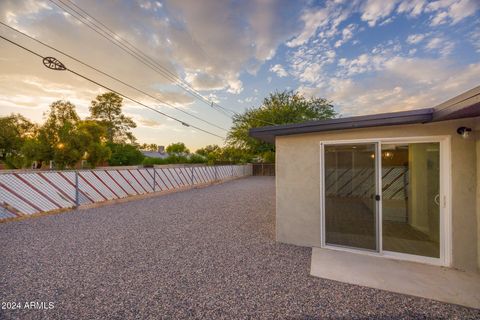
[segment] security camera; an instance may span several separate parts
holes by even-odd
[[[470,133],[473,130],[470,128],[462,126],[457,129],[457,133],[463,137],[465,139],[469,137]]]

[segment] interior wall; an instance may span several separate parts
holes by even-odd
[[[428,211],[427,199],[423,193],[417,193],[416,190],[426,190],[428,180],[426,168],[427,168],[427,156],[426,151],[422,146],[414,144],[410,146],[409,159],[410,166],[409,177],[410,184],[409,193],[409,199],[412,199],[409,202],[409,222],[412,227],[425,233],[428,233],[429,226],[428,221],[428,215],[424,214]]]
[[[334,131],[323,133],[315,133],[276,137],[276,239],[281,242],[305,246],[320,246],[320,141],[405,137],[447,135],[451,135],[452,209],[452,266],[464,270],[476,270],[480,259],[480,250],[477,245],[480,234],[480,228],[477,228],[477,218],[480,224],[480,205],[476,200],[478,192],[476,186],[479,179],[476,174],[478,162],[475,150],[480,148],[480,142],[474,138],[464,139],[456,133],[456,129],[461,126],[473,127],[478,118],[472,118],[432,123]]]

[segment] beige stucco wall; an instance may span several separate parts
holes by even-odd
[[[480,117],[475,120],[474,134],[476,141],[476,164],[477,172],[476,179],[477,177],[476,194],[477,217],[477,256],[478,266],[480,270]]]
[[[472,118],[434,123],[333,131],[325,133],[316,133],[276,137],[276,239],[281,242],[305,246],[320,246],[320,169],[319,165],[320,151],[319,141],[357,139],[447,135],[451,135],[452,209],[452,266],[464,270],[476,270],[480,262],[480,250],[477,250],[480,234],[480,228],[477,228],[477,219],[480,224],[480,205],[476,200],[478,192],[476,186],[479,179],[477,172],[478,161],[476,151],[480,144],[474,135],[468,139],[463,139],[456,133],[456,129],[461,126],[473,127],[479,118]]]

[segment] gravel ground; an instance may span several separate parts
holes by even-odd
[[[205,188],[186,191],[153,198],[15,222],[0,224],[0,273],[0,296],[2,302],[20,302],[23,308],[25,301],[54,302],[54,308],[49,310],[0,310],[0,319],[175,319],[192,318],[215,319],[260,319],[373,318],[437,318],[451,319],[480,318],[480,311],[424,299],[317,278],[309,276],[311,249],[274,243],[274,180],[269,177],[251,177]]]

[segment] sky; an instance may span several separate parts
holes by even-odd
[[[156,0],[0,0],[0,21],[20,30],[174,106],[225,129],[231,128],[231,119],[210,105],[190,94],[161,74],[147,67],[55,5],[72,2],[108,27],[200,93],[208,100],[239,113],[251,107],[259,107],[266,96],[275,91],[295,90],[308,97],[312,96],[330,99],[341,117],[431,107],[480,84],[480,0],[346,0],[326,1],[254,0],[246,1],[204,0],[200,1]],[[48,70],[38,58],[0,39],[0,116],[18,112],[35,122],[42,122],[44,113],[52,102],[62,99],[74,103],[80,116],[88,117],[90,101],[106,90],[66,72]],[[209,144],[223,144],[225,140],[177,122],[129,101],[125,101],[124,112],[138,123],[134,132],[140,143],[168,144],[181,141],[193,150]],[[0,34],[46,56],[56,57],[69,68],[187,123],[221,136],[227,133],[95,72],[0,25]]]

